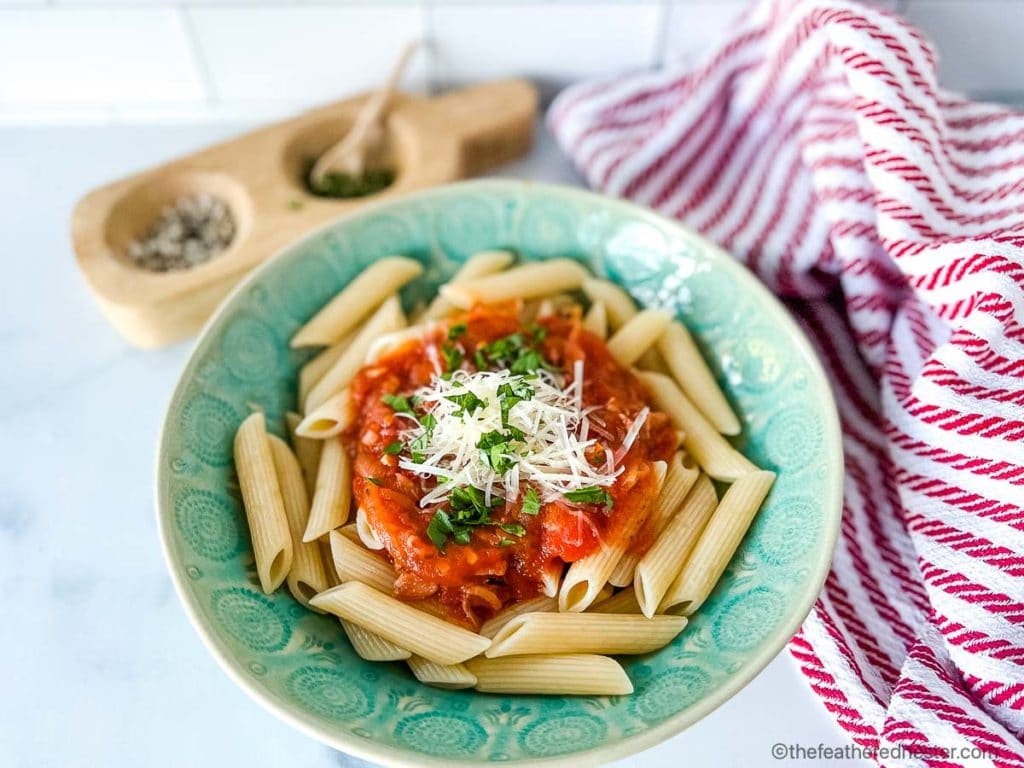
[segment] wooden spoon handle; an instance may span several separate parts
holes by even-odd
[[[310,176],[314,185],[320,185],[326,175],[339,160],[346,158],[353,172],[362,172],[368,145],[382,135],[382,131],[378,130],[389,107],[402,75],[419,44],[416,40],[405,46],[390,72],[384,87],[372,93],[358,114],[352,128],[340,141],[333,145],[319,157],[312,170]]]

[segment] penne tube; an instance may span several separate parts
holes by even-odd
[[[233,446],[234,458],[252,542],[257,571],[262,589],[267,594],[273,593],[285,580],[293,562],[293,546],[283,499],[265,426],[265,416],[257,411],[245,419],[236,433]]]
[[[311,389],[303,404],[304,411],[308,414],[347,386],[364,364],[367,355],[373,343],[378,337],[405,327],[406,321],[397,296],[392,294],[366,322],[355,336],[346,350]]]
[[[640,532],[649,543],[656,540],[685,499],[699,474],[698,468],[681,453],[677,452],[669,464],[667,476],[653,508]],[[634,570],[646,550],[637,550],[637,542],[635,538],[629,549],[618,562],[609,579],[610,584],[617,587],[624,587],[634,581]]]
[[[635,316],[637,312],[633,299],[619,286],[609,281],[593,277],[589,277],[582,282],[582,290],[593,303],[601,302],[605,307],[610,330],[617,330]]]
[[[285,442],[274,435],[268,435],[272,457],[283,501],[293,549],[293,560],[285,580],[290,592],[299,602],[308,607],[312,596],[329,588],[318,544],[303,542],[302,538],[310,512],[309,500],[301,470],[297,459]]]
[[[614,595],[615,589],[613,585],[608,582],[600,591],[590,607],[596,606],[609,599]]]
[[[701,475],[678,511],[658,537],[654,544],[636,566],[633,581],[633,589],[642,612],[647,618],[654,615],[667,591],[682,569],[683,565],[696,543],[718,503],[714,488],[706,475]]]
[[[484,652],[487,659],[511,655],[597,653],[612,655],[632,655],[650,652],[665,646],[686,626],[687,620],[682,616],[658,616],[651,618],[638,615],[594,613],[555,613],[528,614],[514,618],[496,633],[489,648]]]
[[[528,263],[500,273],[489,275],[460,283],[450,283],[441,287],[439,294],[452,304],[462,309],[468,309],[479,302],[487,304],[516,299],[531,299],[562,291],[571,291],[579,288],[588,275],[584,267],[570,259],[553,259],[548,261]]]
[[[301,468],[308,496],[312,496],[315,490],[316,477],[318,470],[320,455],[323,444],[321,440],[304,437],[295,433],[303,418],[294,412],[288,412],[285,417],[294,451]]]
[[[701,414],[681,391],[674,381],[665,375],[652,372],[636,371],[637,375],[649,389],[658,408],[668,414],[679,429],[684,433],[683,444],[686,450],[708,475],[717,480],[733,481],[757,469],[749,460],[733,448]]]
[[[481,625],[479,632],[482,636],[492,637],[511,620],[527,613],[557,611],[557,601],[553,598],[542,595],[537,597],[514,604],[503,610]]]
[[[458,690],[471,688],[476,685],[477,679],[464,664],[442,665],[418,656],[413,656],[406,661],[417,680],[433,687],[451,690]]]
[[[420,656],[442,665],[457,664],[482,653],[491,645],[489,639],[410,606],[365,584],[351,581],[315,596],[311,601],[313,605],[358,625]]]
[[[492,659],[480,657],[466,661],[466,668],[477,677],[476,689],[483,692],[506,694],[549,694],[561,696],[568,695],[626,695],[633,692],[633,685],[619,663],[604,655],[566,655],[544,654],[540,655]]]
[[[329,538],[323,537],[316,542],[319,549],[327,581],[329,587],[337,586],[341,582],[334,564],[333,554],[331,548]]]
[[[399,661],[411,659],[412,655],[409,651],[351,622],[341,620],[341,625],[353,648],[360,657],[369,661]]]
[[[299,371],[298,384],[298,403],[304,404],[311,389],[322,379],[324,375],[337,361],[349,347],[356,335],[356,331],[354,330],[348,333],[340,340],[325,349],[305,364]]]
[[[422,265],[413,259],[399,256],[394,256],[377,260],[365,269],[301,328],[291,339],[291,347],[326,345],[334,344],[344,336],[403,286],[424,272]]]
[[[630,542],[643,524],[653,504],[653,500],[648,500],[645,508],[640,510],[626,521],[617,542],[604,542],[598,550],[575,561],[571,564],[562,581],[558,594],[559,611],[583,611],[593,603],[607,583],[619,560],[624,556]],[[666,474],[666,462],[654,462],[657,493],[660,489]]]
[[[639,312],[619,328],[607,342],[608,351],[622,365],[628,367],[638,360],[644,352],[652,348],[671,321],[671,315],[663,310],[648,309]]]
[[[740,422],[733,411],[687,329],[677,321],[670,324],[657,342],[657,348],[676,382],[699,411],[719,432],[728,435],[738,435],[741,430]]]
[[[659,610],[690,615],[700,608],[719,580],[774,482],[775,474],[769,471],[757,470],[738,479],[728,488],[701,534],[692,552],[661,602]]]
[[[362,541],[356,523],[352,522],[345,525],[336,530],[341,534],[354,543],[364,548],[366,548]]]
[[[444,327],[443,323],[433,321],[415,325],[388,333],[375,339],[368,350],[364,364],[368,365],[375,362],[386,355],[394,351],[410,341],[428,338],[431,334]]]
[[[512,252],[503,250],[495,250],[478,252],[470,257],[449,282],[451,284],[459,284],[501,271],[510,266],[516,260]],[[457,308],[443,297],[439,295],[432,302],[424,313],[421,319],[427,320],[444,318],[453,313]]]
[[[371,552],[339,531],[332,531],[329,536],[333,565],[341,583],[357,581],[368,585],[379,591],[389,593],[393,590],[396,574],[394,568],[382,557]]]
[[[584,317],[582,327],[589,332],[600,338],[605,339],[608,334],[608,320],[606,308],[602,301],[594,301]]]
[[[368,549],[376,551],[383,550],[384,546],[366,518],[365,512],[362,508],[358,508],[356,514],[356,529],[360,542]]]
[[[310,514],[303,540],[309,542],[317,539],[342,525],[348,520],[351,503],[351,474],[350,459],[339,437],[333,437],[324,442]]]
[[[592,303],[599,302],[604,304],[608,322],[609,331],[616,331],[636,316],[637,310],[633,300],[623,289],[609,281],[596,278],[587,278],[581,287]],[[668,371],[656,347],[650,347],[641,353],[637,363],[640,368],[662,372]]]
[[[305,417],[296,428],[296,434],[303,438],[319,441],[325,440],[338,435],[352,424],[356,414],[355,406],[351,399],[349,389],[345,388],[325,401]]]
[[[607,600],[590,606],[587,610],[594,613],[625,614],[629,614],[640,615],[641,611],[637,601],[635,591],[630,588],[617,593]]]

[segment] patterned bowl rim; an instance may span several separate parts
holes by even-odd
[[[831,470],[826,483],[824,543],[811,566],[798,600],[789,605],[789,618],[761,646],[739,672],[692,707],[640,733],[589,749],[548,758],[506,761],[500,765],[570,768],[584,764],[603,764],[642,752],[680,733],[724,704],[759,674],[780,653],[808,616],[820,593],[829,570],[842,519],[843,455],[840,425],[832,391],[818,357],[808,339],[782,304],[748,269],[715,244],[684,225],[639,205],[567,185],[494,178],[456,182],[373,203],[334,218],[286,245],[241,280],[223,300],[202,328],[170,397],[159,434],[156,459],[155,508],[164,557],[176,591],[191,624],[224,672],[259,705],[301,732],[325,744],[357,758],[403,768],[466,766],[494,766],[493,762],[474,760],[453,760],[357,739],[343,732],[332,731],[273,699],[245,674],[244,666],[203,618],[186,586],[187,576],[181,564],[174,559],[171,546],[172,529],[170,501],[161,498],[168,436],[178,426],[171,423],[172,407],[182,395],[217,323],[234,311],[235,299],[278,261],[327,230],[383,212],[397,206],[458,193],[517,193],[522,196],[538,192],[576,202],[594,204],[618,211],[635,220],[645,221],[701,247],[714,262],[731,273],[741,290],[755,292],[768,299],[764,308],[785,331],[807,362],[823,392],[825,448]]]

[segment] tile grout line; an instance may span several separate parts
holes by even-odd
[[[202,81],[207,104],[213,105],[219,103],[219,95],[210,65],[201,44],[190,9],[183,4],[178,6],[179,15],[182,21],[183,30],[194,62]]]
[[[672,4],[672,0],[660,0],[658,14],[658,28],[654,43],[654,47],[653,66],[658,69],[662,69],[665,65],[668,47],[668,39],[671,17],[673,11]]]

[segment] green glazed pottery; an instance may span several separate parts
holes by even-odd
[[[574,189],[489,179],[452,185],[371,206],[333,222],[285,250],[242,283],[208,322],[170,402],[159,447],[156,494],[159,523],[170,572],[191,620],[221,665],[250,695],[280,717],[328,745],[388,765],[437,766],[540,762],[549,765],[590,765],[644,750],[691,725],[737,692],[781,650],[810,610],[827,572],[841,513],[842,456],[837,416],[825,377],[808,343],[782,306],[741,265],[697,235],[642,208]],[[265,410],[270,430],[285,435],[284,414],[295,407],[297,369],[312,353],[288,348],[289,337],[324,303],[378,257],[400,253],[423,261],[425,274],[401,293],[407,308],[427,299],[474,251],[511,248],[525,261],[570,256],[624,287],[641,305],[669,309],[691,329],[744,423],[738,447],[759,466],[778,472],[777,483],[716,590],[685,631],[668,647],[649,655],[623,659],[636,693],[620,697],[505,696],[433,689],[417,682],[402,663],[366,663],[353,652],[336,619],[305,610],[283,589],[268,597],[260,591],[232,462],[232,440],[236,428],[254,405]]]

